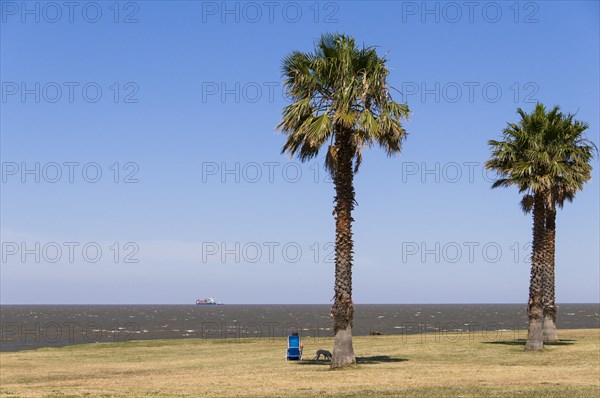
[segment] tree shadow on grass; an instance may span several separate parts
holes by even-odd
[[[405,358],[392,357],[384,355],[375,356],[357,357],[357,364],[370,364],[387,363],[404,362],[409,360]]]
[[[498,341],[491,341],[481,342],[484,344],[509,345],[516,346],[525,346],[527,341],[526,339],[516,339],[518,340]],[[544,342],[544,345],[551,346],[558,346],[571,345],[575,344],[576,340],[568,339],[559,339],[558,341],[552,342]]]
[[[356,357],[357,365],[367,365],[383,363],[392,363],[408,361],[408,359],[403,358],[393,357],[382,355],[374,356]],[[329,366],[331,362],[327,360],[305,360],[298,362],[301,365],[325,365]]]
[[[329,366],[330,365],[330,361],[324,360],[309,360],[303,359],[303,360],[298,362],[299,365],[325,365]]]

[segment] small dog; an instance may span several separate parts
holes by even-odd
[[[319,360],[322,354],[324,356],[325,360],[331,360],[332,358],[332,353],[326,350],[318,350],[316,353],[316,360]]]

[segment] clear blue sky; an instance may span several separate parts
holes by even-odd
[[[1,1],[1,61],[2,250],[1,303],[188,303],[199,297],[213,296],[228,303],[328,303],[333,291],[332,242],[335,236],[332,210],[333,186],[325,180],[321,157],[301,166],[280,153],[285,138],[274,131],[286,102],[280,84],[280,60],[292,50],[311,51],[314,39],[324,32],[343,32],[389,56],[390,79],[397,101],[407,101],[413,113],[405,127],[410,134],[399,157],[387,158],[379,149],[368,150],[356,182],[354,297],[357,303],[527,302],[531,219],[520,212],[516,189],[492,190],[481,166],[489,156],[487,140],[498,137],[507,121],[516,121],[515,108],[531,109],[537,99],[549,106],[558,105],[590,124],[588,137],[599,144],[599,2],[479,2],[470,9],[463,2],[231,2],[159,1],[76,3],[72,9],[58,3]],[[557,217],[557,296],[559,302],[599,302],[599,162],[595,159],[592,182]]]

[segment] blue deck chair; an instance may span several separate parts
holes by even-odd
[[[302,354],[302,350],[300,346],[300,337],[297,335],[288,336],[288,346],[287,351],[286,360],[301,360]]]

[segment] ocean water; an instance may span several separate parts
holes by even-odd
[[[333,336],[332,323],[329,305],[234,305],[212,306],[180,305],[1,305],[0,310],[0,351],[14,351],[44,347],[58,347],[75,344],[98,342],[119,342],[133,340],[201,338],[234,339],[259,337],[274,338],[286,336],[296,331],[304,338],[316,339]],[[440,337],[446,332],[472,333],[482,338],[497,338],[501,335],[508,339],[526,338],[527,318],[525,304],[396,304],[374,305],[356,305],[353,330],[353,335],[437,333]],[[600,304],[561,304],[556,325],[562,329],[600,328]]]

